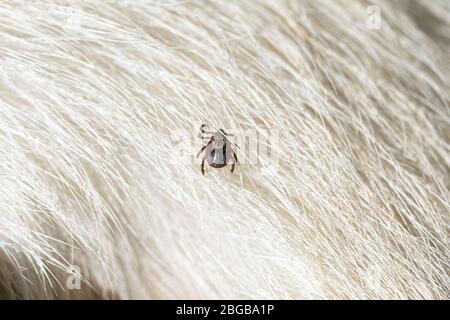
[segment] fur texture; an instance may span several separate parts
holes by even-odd
[[[447,0],[419,1],[288,0],[164,1],[92,1],[10,0],[0,2],[0,296],[4,298],[153,298],[448,299],[450,291],[449,248],[450,133],[449,82],[450,6]],[[194,138],[201,123],[233,131],[241,146],[238,153],[241,163],[233,175],[226,169],[209,169],[202,177],[199,162],[193,160],[202,142]],[[270,145],[270,155],[257,150],[256,161],[250,161],[244,131],[258,141],[273,132],[279,132],[279,141]]]

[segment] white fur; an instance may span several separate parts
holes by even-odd
[[[8,298],[66,298],[89,297],[141,298],[325,298],[374,298],[449,299],[450,289],[448,244],[450,171],[449,140],[449,61],[450,7],[448,1],[285,1],[174,1],[93,1],[0,1],[0,296]],[[264,167],[274,159],[260,154],[257,163],[246,161],[245,149],[238,152],[242,163],[233,175],[226,169],[209,169],[202,177],[199,162],[188,161],[198,152],[199,140],[186,159],[178,154],[178,139],[190,141],[202,123],[236,132],[280,131],[280,142],[271,146],[279,162],[278,170],[268,174]],[[381,11],[381,28],[368,25],[371,4]],[[73,270],[83,278],[80,291],[69,286],[74,280]]]

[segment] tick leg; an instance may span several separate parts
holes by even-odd
[[[201,166],[201,170],[203,176],[205,172],[205,163],[206,155],[205,155],[202,160]]]
[[[237,158],[236,153],[233,152],[233,156],[234,160],[231,166],[231,173],[233,173],[235,168],[235,164],[238,163],[238,159]]]
[[[205,134],[209,134],[213,135],[215,133],[213,132],[204,130],[204,128],[207,126],[204,124],[202,124],[200,128],[200,137],[202,137],[203,139],[204,135]]]
[[[204,130],[205,124],[204,124],[200,127],[200,131],[199,136],[201,139],[209,139],[214,133],[215,132],[206,131]],[[211,136],[208,136],[209,135]]]
[[[212,136],[211,138],[207,144],[201,148],[201,149],[198,153],[196,157],[197,159],[198,157],[206,148],[210,143],[212,143],[214,138]]]
[[[199,156],[205,149],[209,143],[207,145],[203,146],[199,152],[198,153],[196,157],[197,159]]]

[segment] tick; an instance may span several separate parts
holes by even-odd
[[[238,161],[236,154],[233,147],[238,145],[231,142],[226,136],[233,136],[227,133],[222,129],[217,130],[216,132],[206,131],[203,129],[207,126],[204,123],[200,128],[200,135],[202,139],[209,139],[208,143],[202,147],[200,151],[198,152],[197,157],[203,152],[205,152],[202,160],[201,167],[201,171],[203,176],[205,172],[205,160],[212,168],[222,168],[226,166],[231,162],[231,173],[234,173],[235,166]]]

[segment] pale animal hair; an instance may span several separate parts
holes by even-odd
[[[0,298],[146,298],[407,299],[449,299],[449,265],[450,113],[449,102],[450,2],[446,0],[420,1],[344,1],[314,0],[138,1],[86,0],[80,1],[0,1]],[[241,163],[232,175],[228,169],[209,168],[202,177],[198,161],[193,161],[197,148],[186,158],[179,156],[178,141],[196,136],[201,123],[232,130],[236,135],[248,129],[263,135],[271,130],[279,130],[280,142],[271,146],[280,166],[270,171],[270,155],[260,155],[257,163]]]

